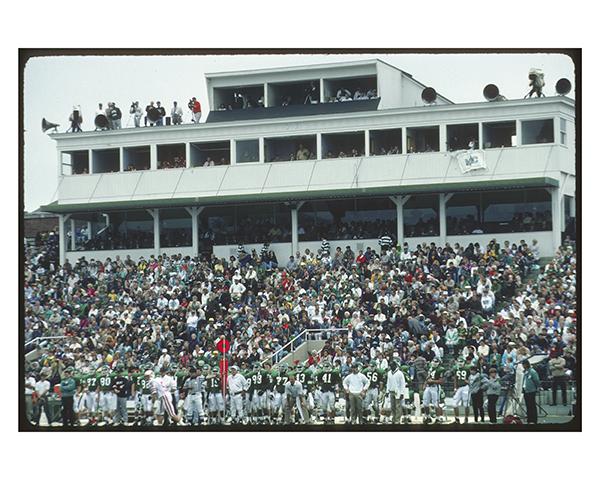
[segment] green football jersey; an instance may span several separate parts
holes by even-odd
[[[107,392],[112,391],[114,380],[116,376],[116,375],[112,373],[110,374],[106,374],[105,373],[97,375],[97,382],[99,385],[101,391]]]
[[[387,373],[384,369],[374,368],[371,367],[366,369],[362,372],[366,376],[370,383],[369,387],[370,389],[375,388],[380,388],[384,381],[384,379],[387,379]]]
[[[132,376],[132,380],[135,384],[135,391],[144,395],[151,394],[150,384],[147,381],[143,373],[133,373]]]
[[[221,392],[221,380],[219,375],[211,375],[207,377],[206,378],[206,391],[209,393],[217,393]]]
[[[457,367],[455,371],[455,376],[457,388],[467,385],[468,385],[470,373],[469,369],[466,367]]]
[[[285,384],[288,380],[288,376],[283,374],[280,372],[275,371],[271,373],[271,377],[273,385],[274,385],[275,391],[281,394],[284,393],[285,388]]]
[[[433,381],[437,383],[438,381],[443,379],[444,370],[443,368],[438,366],[439,367],[430,367],[428,371],[427,382],[429,385],[429,381]]]
[[[316,378],[320,388],[322,392],[328,392],[335,391],[336,386],[341,385],[341,378],[339,372],[335,370],[331,370],[327,371],[324,370],[317,373]]]

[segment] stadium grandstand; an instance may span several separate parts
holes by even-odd
[[[380,60],[206,74],[210,110],[204,123],[165,122],[164,126],[49,134],[57,145],[59,185],[51,202],[41,208],[58,227],[32,233],[25,245],[25,415],[32,426],[173,427],[304,425],[379,425],[436,424],[460,429],[465,424],[569,423],[577,407],[577,251],[575,241],[575,103],[565,96],[456,104],[406,73]]]

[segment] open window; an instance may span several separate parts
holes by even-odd
[[[300,82],[278,83],[273,83],[268,85],[268,107],[295,105],[315,104],[320,102],[320,83],[318,79]]]
[[[159,213],[160,225],[160,247],[183,247],[192,245],[192,219],[190,214],[183,208],[173,208],[169,209],[161,209]]]
[[[492,148],[496,148],[511,147],[516,145],[516,121],[506,121],[502,122],[491,122],[482,124],[483,144],[483,149]]]
[[[402,129],[389,129],[387,130],[372,130],[369,132],[370,142],[370,155],[377,155],[402,154]]]
[[[120,153],[119,149],[105,149],[103,150],[93,150],[92,155],[92,163],[93,161],[92,173],[96,174],[99,173],[105,173],[120,172]]]
[[[543,120],[529,120],[521,122],[522,145],[553,143],[554,141],[554,123],[553,119],[545,119]]]
[[[412,195],[403,208],[403,213],[404,233],[406,237],[412,237],[435,236],[439,235],[439,197],[436,195]]]
[[[424,127],[415,127],[407,128],[407,149],[408,153],[437,152],[439,151],[439,126],[428,126]]]
[[[236,163],[240,164],[245,163],[250,163],[259,162],[259,140],[257,139],[255,140],[240,140],[236,141]]]
[[[304,160],[316,159],[316,135],[305,136],[265,139],[264,145],[265,151],[265,162],[274,162]]]
[[[190,161],[191,167],[214,166],[230,165],[231,158],[230,157],[230,141],[222,141],[220,142],[192,143],[190,150]]]
[[[479,130],[477,122],[472,124],[447,125],[447,150],[452,151],[463,150],[472,148],[476,149],[479,148]]]
[[[150,170],[150,146],[140,146],[138,147],[126,147],[123,149],[124,161],[123,163],[125,171]]]
[[[89,156],[89,150],[79,150],[81,151],[62,152],[61,157],[61,170],[62,174],[73,175],[88,174],[90,173]]]
[[[157,145],[157,165],[158,169],[185,168],[186,166],[186,160],[185,156],[186,152],[185,144],[171,144],[167,145]]]
[[[355,157],[364,156],[365,150],[365,135],[363,130],[358,132],[351,132],[322,134],[322,152],[323,158],[332,158]]]
[[[377,85],[377,75],[371,75],[370,76],[332,79],[325,79],[323,83],[324,85],[324,97],[326,102],[346,101],[365,100],[378,98]]]
[[[213,110],[229,110],[253,108],[260,107],[264,107],[264,85],[238,87],[218,88],[213,89]]]

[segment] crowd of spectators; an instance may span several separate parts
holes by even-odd
[[[158,169],[186,168],[186,161],[185,156],[179,155],[174,155],[170,158],[163,158],[158,160]]]
[[[364,149],[351,148],[347,150],[340,150],[336,152],[330,150],[326,153],[325,158],[336,158],[357,157],[361,157],[365,155]]]
[[[270,158],[270,162],[290,161],[307,160],[313,160],[317,158],[316,153],[302,144],[299,144],[295,152],[291,152],[287,158],[283,158],[276,154]]]
[[[337,90],[335,97],[330,97],[328,102],[341,102],[361,100],[368,100],[378,98],[377,91],[375,88],[372,89],[356,88],[353,95],[350,90],[342,87]]]
[[[329,359],[343,372],[354,362],[380,358],[396,358],[411,368],[411,378],[418,382],[426,372],[427,360],[446,357],[474,362],[483,373],[493,366],[504,376],[512,374],[517,363],[535,352],[565,359],[568,379],[574,379],[577,330],[576,289],[576,253],[571,245],[561,247],[552,261],[539,272],[535,250],[523,241],[515,248],[507,243],[456,245],[421,244],[411,251],[406,244],[378,253],[371,249],[347,254],[306,251],[284,261],[272,263],[267,244],[261,253],[243,251],[229,258],[192,258],[179,255],[133,259],[128,256],[94,261],[82,257],[75,263],[57,264],[56,235],[48,235],[40,244],[41,253],[26,255],[24,286],[25,302],[23,323],[25,342],[39,336],[70,336],[70,340],[52,345],[40,360],[28,366],[28,376],[48,378],[53,385],[59,382],[66,366],[84,373],[122,363],[127,369],[158,362],[166,349],[174,368],[184,368],[201,359],[211,365],[218,361],[214,343],[223,335],[231,340],[230,363],[244,368],[271,355],[305,329],[344,329],[322,334],[328,340],[320,356]],[[550,367],[539,367],[547,386],[552,382]],[[537,279],[526,276],[538,272]]]
[[[384,146],[382,146],[374,151],[370,152],[372,156],[378,156],[389,155],[400,154],[402,153],[402,149],[398,145],[394,145],[388,148]]]

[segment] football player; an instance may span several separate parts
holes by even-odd
[[[370,383],[363,402],[363,420],[367,423],[380,423],[380,416],[379,393],[384,378],[386,378],[386,371],[377,368],[377,362],[372,360],[369,366],[363,370],[363,372],[369,381]]]
[[[220,372],[219,367],[214,366],[212,372],[206,379],[206,389],[208,397],[209,424],[222,424],[224,419],[225,409],[221,383]]]
[[[101,411],[102,418],[106,425],[110,425],[113,423],[117,405],[117,396],[112,387],[114,376],[108,367],[104,367],[100,372],[100,374],[97,380],[99,385],[100,392],[99,401],[99,407]]]
[[[464,423],[468,423],[469,409],[469,401],[470,397],[468,380],[469,381],[470,372],[463,359],[459,358],[456,363],[454,378],[454,382],[455,392],[453,398],[454,406],[455,424],[460,424],[460,415],[459,406],[464,406]]]
[[[431,361],[426,380],[426,386],[423,395],[423,403],[425,413],[423,423],[428,424],[434,421],[429,414],[432,406],[435,412],[433,416],[435,423],[441,423],[441,418],[442,413],[439,406],[441,385],[443,381],[443,370],[438,359],[436,357]]]
[[[331,363],[327,362],[323,365],[323,370],[317,373],[317,380],[321,393],[320,398],[323,415],[323,420],[325,424],[329,423],[334,425],[335,421],[335,412],[336,392],[341,382],[341,378],[339,372],[333,369]]]
[[[286,398],[284,394],[285,390],[285,385],[287,382],[287,367],[284,363],[280,368],[274,367],[271,372],[271,379],[273,386],[272,392],[273,396],[272,407],[271,411],[273,423],[281,423],[281,416],[285,407]]]

